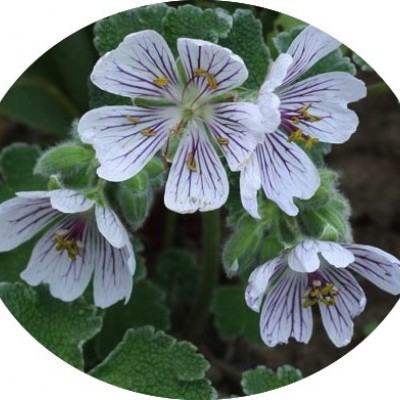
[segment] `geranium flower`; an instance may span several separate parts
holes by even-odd
[[[348,344],[353,334],[353,319],[363,311],[366,303],[366,296],[351,272],[356,272],[383,290],[396,295],[400,293],[400,261],[393,256],[375,247],[356,244],[341,244],[312,240],[305,240],[292,249],[283,253],[276,258],[258,267],[251,273],[245,295],[248,306],[259,313],[261,307],[260,331],[263,341],[269,346],[274,346],[280,343],[287,343],[291,336],[299,342],[308,343],[313,329],[312,307],[318,305],[324,326],[330,339],[338,347]]]
[[[267,198],[277,203],[282,210],[292,216],[299,212],[292,198],[310,199],[320,185],[320,179],[316,168],[306,154],[295,142],[304,143],[307,150],[318,141],[329,143],[344,143],[358,127],[358,119],[357,114],[347,108],[347,104],[363,98],[366,94],[365,84],[346,72],[329,72],[302,79],[305,73],[321,59],[339,47],[340,43],[328,35],[309,25],[293,41],[286,53],[280,54],[272,65],[256,101],[268,123],[265,127],[265,134],[263,142],[257,146],[255,153],[241,174],[241,194],[243,206],[254,218],[259,218],[257,199],[257,192],[262,187]]]
[[[222,98],[228,99],[227,93],[238,87],[247,79],[248,73],[243,61],[227,49],[207,41],[181,38],[177,43],[182,68],[178,68],[171,51],[164,40],[157,32],[148,30],[128,35],[119,46],[102,57],[96,65],[91,77],[94,84],[106,91],[135,99],[139,98],[147,100],[147,106],[107,106],[92,110],[85,114],[80,121],[78,131],[83,141],[94,146],[100,165],[97,172],[100,177],[110,181],[123,181],[138,173],[161,148],[167,160],[171,150],[173,159],[165,190],[165,205],[178,213],[191,213],[197,210],[206,211],[218,208],[226,201],[229,189],[226,173],[215,149],[215,144],[225,156],[231,170],[238,171],[249,158],[261,136],[262,130],[260,110],[254,104],[242,102],[221,102]]]
[[[31,285],[35,286],[41,283],[48,283],[53,296],[64,301],[71,301],[82,295],[94,272],[93,286],[94,301],[97,306],[105,308],[124,298],[128,301],[131,294],[136,263],[132,246],[127,233],[116,214],[109,208],[96,204],[79,193],[66,188],[50,191],[17,192],[17,197],[6,201],[0,205],[0,228],[1,232],[0,251],[10,251],[48,227],[47,231],[35,245],[28,266],[21,274],[21,278]]]

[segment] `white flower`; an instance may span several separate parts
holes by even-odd
[[[350,271],[356,272],[383,290],[396,295],[400,293],[400,261],[393,256],[375,247],[355,244],[341,244],[312,240],[305,240],[289,251],[255,269],[250,276],[245,296],[248,306],[259,313],[261,307],[260,331],[263,341],[269,346],[274,346],[280,343],[287,343],[290,337],[307,344],[311,336],[313,325],[311,307],[318,304],[324,326],[330,339],[338,348],[350,342],[353,332],[353,319],[364,310],[366,299],[364,292]]]
[[[356,113],[347,108],[347,104],[363,98],[366,94],[365,84],[346,72],[333,72],[323,73],[304,79],[300,78],[317,62],[340,46],[340,43],[328,35],[311,26],[302,31],[291,44],[286,53],[280,54],[273,64],[265,81],[261,88],[257,101],[266,121],[264,142],[257,146],[255,153],[241,174],[241,194],[243,206],[254,218],[259,218],[257,199],[257,191],[262,187],[267,197],[278,204],[281,209],[291,216],[298,214],[298,210],[292,198],[310,199],[320,185],[320,178],[314,165],[305,153],[295,142],[303,142],[308,150],[315,142],[344,143],[358,127],[358,119]]]
[[[133,281],[132,276],[135,271],[135,259],[133,249],[127,233],[117,216],[111,209],[96,204],[79,193],[66,188],[50,191],[17,192],[17,197],[0,204],[0,228],[1,234],[0,251],[4,252],[15,248],[48,227],[47,231],[35,245],[28,266],[21,274],[21,278],[31,285],[35,286],[41,283],[48,283],[53,296],[64,301],[71,301],[81,296],[94,273],[94,301],[97,306],[105,308],[124,298],[128,301],[131,294]]]
[[[154,102],[149,106],[107,106],[92,110],[85,114],[80,121],[78,131],[83,141],[94,146],[100,165],[97,172],[100,177],[110,181],[123,181],[138,173],[160,149],[166,159],[173,158],[165,191],[165,204],[169,209],[182,213],[191,213],[197,210],[207,211],[219,208],[227,199],[229,188],[226,172],[215,150],[214,143],[224,155],[231,170],[238,171],[248,159],[262,136],[261,113],[256,105],[244,102],[230,103],[221,103],[221,96],[238,87],[247,79],[248,73],[243,61],[226,48],[205,41],[181,38],[177,44],[182,68],[179,69],[169,48],[164,40],[157,32],[148,30],[128,35],[116,49],[103,56],[96,65],[91,77],[94,84],[106,91],[135,99],[139,98]]]

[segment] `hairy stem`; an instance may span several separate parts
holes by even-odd
[[[196,336],[202,329],[208,315],[209,308],[217,281],[219,269],[219,262],[221,235],[221,227],[219,210],[208,212],[202,214],[202,233],[203,255],[203,264],[201,280],[198,292],[190,315],[186,327],[186,333],[191,337]]]

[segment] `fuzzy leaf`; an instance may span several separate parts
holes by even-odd
[[[160,289],[148,280],[142,280],[136,284],[133,289],[133,294],[130,300],[127,304],[118,303],[110,307],[106,310],[101,333],[95,339],[98,355],[102,360],[114,348],[123,337],[126,331],[130,328],[137,328],[146,325],[152,325],[157,329],[168,330],[170,326],[170,314],[168,309],[165,305],[165,293]]]
[[[141,7],[115,14],[99,21],[95,24],[94,31],[95,36],[94,43],[101,56],[102,55],[118,46],[127,35],[142,30],[151,29],[162,33],[162,21],[167,11],[170,7],[162,3],[160,4],[150,5],[143,7]]]
[[[179,342],[174,338],[160,331],[156,332],[151,326],[128,330],[123,340],[103,362],[90,372],[93,376],[106,382],[132,391],[155,396],[188,400],[209,399],[216,399],[215,391],[204,377],[209,365],[203,356],[196,352],[196,348],[191,343],[183,341]]]
[[[263,366],[259,366],[252,370],[245,371],[242,376],[241,384],[245,394],[248,395],[258,394],[282,387],[300,380],[302,377],[301,371],[289,365],[285,365],[278,368],[276,372]]]
[[[236,54],[240,56],[244,61],[249,72],[249,77],[243,86],[250,89],[258,89],[265,80],[268,67],[271,61],[269,49],[265,44],[263,37],[261,22],[255,18],[251,10],[237,9],[233,16],[233,25],[227,38],[219,41],[219,44],[230,49]]]
[[[42,285],[35,289],[20,283],[0,283],[0,297],[13,315],[29,333],[49,350],[65,361],[79,369],[83,369],[82,347],[85,342],[97,334],[101,328],[102,320],[95,307],[87,304],[81,299],[71,303],[66,303],[52,297]]]
[[[163,21],[163,30],[165,39],[173,51],[177,54],[177,50],[176,43],[178,38],[191,38],[200,39],[216,43],[222,38],[226,38],[232,26],[232,17],[224,10],[219,8],[213,9],[207,9],[203,10],[197,7],[190,5],[184,5],[177,8],[169,8]]]
[[[222,286],[217,288],[214,297],[212,305],[212,311],[215,316],[215,325],[221,338],[225,340],[231,340],[243,337],[252,343],[262,345],[263,343],[259,334],[259,315],[248,308],[245,302],[243,287],[227,286]]]

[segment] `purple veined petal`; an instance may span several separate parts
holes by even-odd
[[[345,268],[350,265],[354,261],[354,257],[353,253],[341,245],[333,242],[321,241],[315,241],[316,249],[329,264],[337,268]]]
[[[240,173],[240,191],[241,201],[243,206],[250,215],[254,218],[260,219],[261,217],[258,211],[258,204],[257,195],[258,191],[261,187],[261,183],[260,170],[256,154],[253,154],[247,164],[243,168]]]
[[[320,178],[317,170],[315,166],[302,149],[293,142],[289,142],[283,134],[279,132],[274,132],[266,135],[263,143],[258,145],[256,149],[260,171],[262,186],[267,197],[271,200],[277,203],[280,208],[287,214],[292,216],[297,215],[298,209],[293,200],[294,197],[307,200],[312,197],[320,185]]]
[[[249,277],[248,284],[246,288],[245,295],[246,304],[254,311],[259,312],[261,305],[263,299],[269,285],[275,279],[271,279],[271,278],[280,274],[286,266],[286,257],[283,256],[279,256],[261,265],[254,270]]]
[[[32,198],[27,197],[29,192],[24,192],[21,196],[3,202],[0,206],[0,252],[11,250],[30,239],[53,221],[60,214],[52,208],[48,197],[40,196],[37,195],[38,192],[32,192]]]
[[[50,191],[21,191],[15,193],[17,197],[32,199],[40,199],[49,198],[50,196]]]
[[[280,108],[282,114],[283,126],[289,124],[294,129],[300,129],[307,135],[328,143],[343,143],[354,133],[358,125],[359,120],[355,112],[347,108],[347,104],[358,100],[366,96],[366,89],[365,84],[348,73],[342,72],[331,72],[312,77],[285,88],[279,94],[281,103]],[[317,121],[308,121],[300,118],[296,125],[290,120],[299,116],[299,112],[303,107],[308,107],[307,110],[309,114],[320,119]]]
[[[287,343],[290,337],[292,337],[299,342],[308,343],[312,334],[313,322],[311,309],[303,307],[303,296],[306,291],[308,281],[307,274],[298,273],[291,270],[287,269],[267,295],[266,299],[262,307],[260,322],[260,331],[262,339],[268,346],[272,347],[282,343]]]
[[[337,289],[336,301],[333,305],[329,306],[319,302],[319,308],[321,313],[322,321],[329,337],[337,347],[341,347],[347,345],[351,340],[353,333],[353,323],[352,318],[358,315],[364,310],[366,302],[366,298],[362,289],[349,271],[342,269],[335,269],[327,267],[322,267],[319,273],[326,281],[334,284]]]
[[[95,210],[95,214],[96,218],[97,226],[100,232],[113,247],[120,248],[126,246],[127,238],[128,235],[125,229],[117,215],[110,209],[96,205]]]
[[[194,122],[189,125],[187,133],[182,138],[177,151],[174,157],[167,181],[164,195],[164,199],[166,207],[178,213],[192,213],[196,211],[210,211],[221,207],[226,201],[229,190],[229,186],[226,172],[213,147],[207,138],[204,126],[199,126]]]
[[[223,103],[212,106],[209,118],[205,119],[205,123],[216,140],[222,152],[227,160],[229,166],[232,171],[238,171],[248,162],[257,144],[263,140],[264,136],[264,129],[262,123],[262,116],[259,109],[256,105],[249,103]]]
[[[290,54],[282,53],[277,58],[271,65],[266,78],[260,89],[259,97],[268,93],[272,93],[274,90],[282,85],[287,75],[289,69],[293,62],[293,58]]]
[[[64,301],[72,301],[82,295],[89,282],[93,272],[94,263],[92,250],[90,244],[93,239],[94,229],[92,221],[86,221],[86,223],[71,215],[64,218],[49,230],[37,243],[34,248],[29,262],[27,267],[21,274],[21,278],[31,285],[35,286],[41,283],[49,284],[51,295]],[[64,234],[74,228],[78,223],[80,228],[78,243],[81,253],[72,258],[65,249],[61,250],[57,250],[55,240],[57,236]]]
[[[95,305],[101,308],[105,308],[110,306],[120,300],[125,299],[125,305],[129,300],[131,295],[133,284],[133,274],[135,270],[135,259],[133,255],[133,251],[131,245],[118,248],[113,246],[99,233],[95,239],[94,248],[97,256],[96,261],[93,284]]]
[[[95,149],[100,166],[97,172],[100,177],[110,181],[122,181],[130,178],[140,171],[162,146],[167,140],[170,133],[177,125],[180,117],[178,109],[172,107],[156,108],[145,108],[130,106],[106,106],[89,111],[81,119],[78,126],[78,131],[83,141],[92,144]]]
[[[95,66],[92,74],[91,79],[94,84],[102,89],[115,94],[132,98],[141,97],[160,99],[166,98],[176,101],[177,91],[180,84],[173,55],[162,36],[155,31],[145,30],[127,36],[121,44],[115,49],[102,56]]]
[[[228,49],[212,43],[201,40],[181,38],[177,41],[178,51],[184,67],[189,84],[190,85],[197,88],[198,97],[218,95],[227,92],[240,86],[248,78],[248,72],[243,60]]]
[[[354,244],[343,244],[342,246],[353,253],[355,260],[348,268],[353,271],[359,274],[374,284],[381,289],[395,295],[400,294],[400,261],[395,257],[373,246]]]
[[[49,192],[51,206],[55,209],[61,212],[70,214],[83,212],[89,210],[93,206],[94,202],[91,200],[87,199],[80,193],[70,189],[58,189]]]
[[[295,38],[286,52],[293,57],[293,61],[284,80],[283,85],[287,85],[294,81],[307,71],[317,62],[340,46],[340,42],[329,35],[312,26],[308,26]]]

